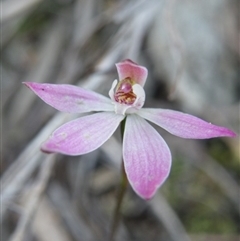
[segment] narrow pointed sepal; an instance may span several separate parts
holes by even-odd
[[[94,111],[113,111],[114,107],[110,99],[102,95],[95,92],[78,87],[73,85],[59,84],[38,83],[32,82],[23,82],[29,88],[45,102],[56,109],[63,112],[74,113],[84,113]]]
[[[172,134],[183,138],[196,139],[205,139],[217,137],[233,137],[237,135],[234,132],[227,128],[220,126],[214,125],[194,116],[180,112],[172,110],[162,109],[156,109],[146,108],[138,111],[137,114],[142,117],[154,123]]]

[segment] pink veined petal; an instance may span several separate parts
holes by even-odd
[[[138,111],[137,114],[142,117],[150,121],[163,128],[172,134],[183,138],[198,139],[205,139],[224,136],[233,137],[237,135],[234,132],[224,127],[214,125],[194,116],[180,112],[171,110],[146,108]]]
[[[45,102],[51,106],[62,112],[75,113],[83,113],[93,111],[113,111],[114,107],[112,104],[110,99],[104,96],[89,90],[84,89],[73,85],[57,84],[40,83],[28,82],[23,83],[28,87]]]
[[[123,143],[123,157],[125,169],[129,182],[132,187],[138,195],[144,199],[148,199],[152,198],[156,191],[161,186],[168,176],[170,171],[171,165],[171,154],[167,144],[156,130],[146,121],[140,117],[136,115],[128,115],[126,121]]]
[[[128,77],[129,77],[139,84],[143,87],[146,81],[148,73],[148,70],[144,67],[137,64],[132,61],[128,59],[116,64],[117,69],[120,81]]]
[[[75,120],[69,122],[63,125],[53,132],[53,133],[47,141],[41,147],[42,151],[49,153],[60,153],[68,155],[80,155],[88,153],[98,148],[110,138],[115,131],[121,121],[123,120],[124,116],[116,114],[112,112],[102,112],[82,117]]]

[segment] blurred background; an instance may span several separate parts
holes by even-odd
[[[152,200],[147,202],[141,199],[129,188],[125,197],[121,213],[122,217],[115,241],[240,241],[240,202],[239,180],[240,176],[239,119],[240,86],[239,75],[239,37],[240,29],[238,0],[109,0],[2,0],[1,5],[1,101],[2,113],[1,192],[1,241],[105,241],[109,231],[120,181],[121,143],[117,134],[99,149],[87,155],[76,157],[41,153],[40,146],[48,137],[54,129],[77,116],[58,112],[44,103],[21,83],[25,81],[73,84],[96,91],[107,96],[112,82],[117,76],[115,63],[127,58],[147,67],[150,73],[145,87],[147,97],[145,106],[178,110],[197,116],[215,124],[225,126],[233,130],[239,135],[235,138],[219,138],[207,140],[185,140],[174,136],[155,126],[169,145],[173,155],[173,165],[169,178]]]

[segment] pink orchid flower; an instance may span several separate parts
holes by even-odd
[[[73,120],[59,127],[41,147],[42,151],[50,153],[60,153],[68,155],[80,155],[88,153],[98,148],[111,137],[121,122],[126,118],[123,142],[123,158],[126,174],[130,184],[136,193],[144,199],[151,199],[153,196],[169,175],[171,164],[171,153],[167,144],[161,136],[146,120],[147,120],[163,128],[174,135],[184,138],[203,139],[224,136],[234,137],[235,133],[224,127],[217,126],[206,122],[196,117],[176,111],[164,109],[142,108],[145,101],[145,92],[143,88],[147,77],[148,72],[146,68],[128,60],[116,64],[120,81],[115,79],[109,92],[110,99],[95,92],[71,85],[44,84],[29,82],[23,83],[28,87],[46,103],[60,111],[74,113],[99,112]]]

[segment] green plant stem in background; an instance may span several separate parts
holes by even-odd
[[[120,211],[121,209],[122,202],[128,185],[128,180],[126,175],[123,160],[122,163],[122,180],[121,180],[119,192],[117,197],[117,201],[113,216],[112,224],[108,241],[113,241],[114,239],[114,237],[118,227],[121,215]],[[121,124],[121,131],[122,139],[123,139],[125,124],[125,120],[127,119],[124,119]]]

